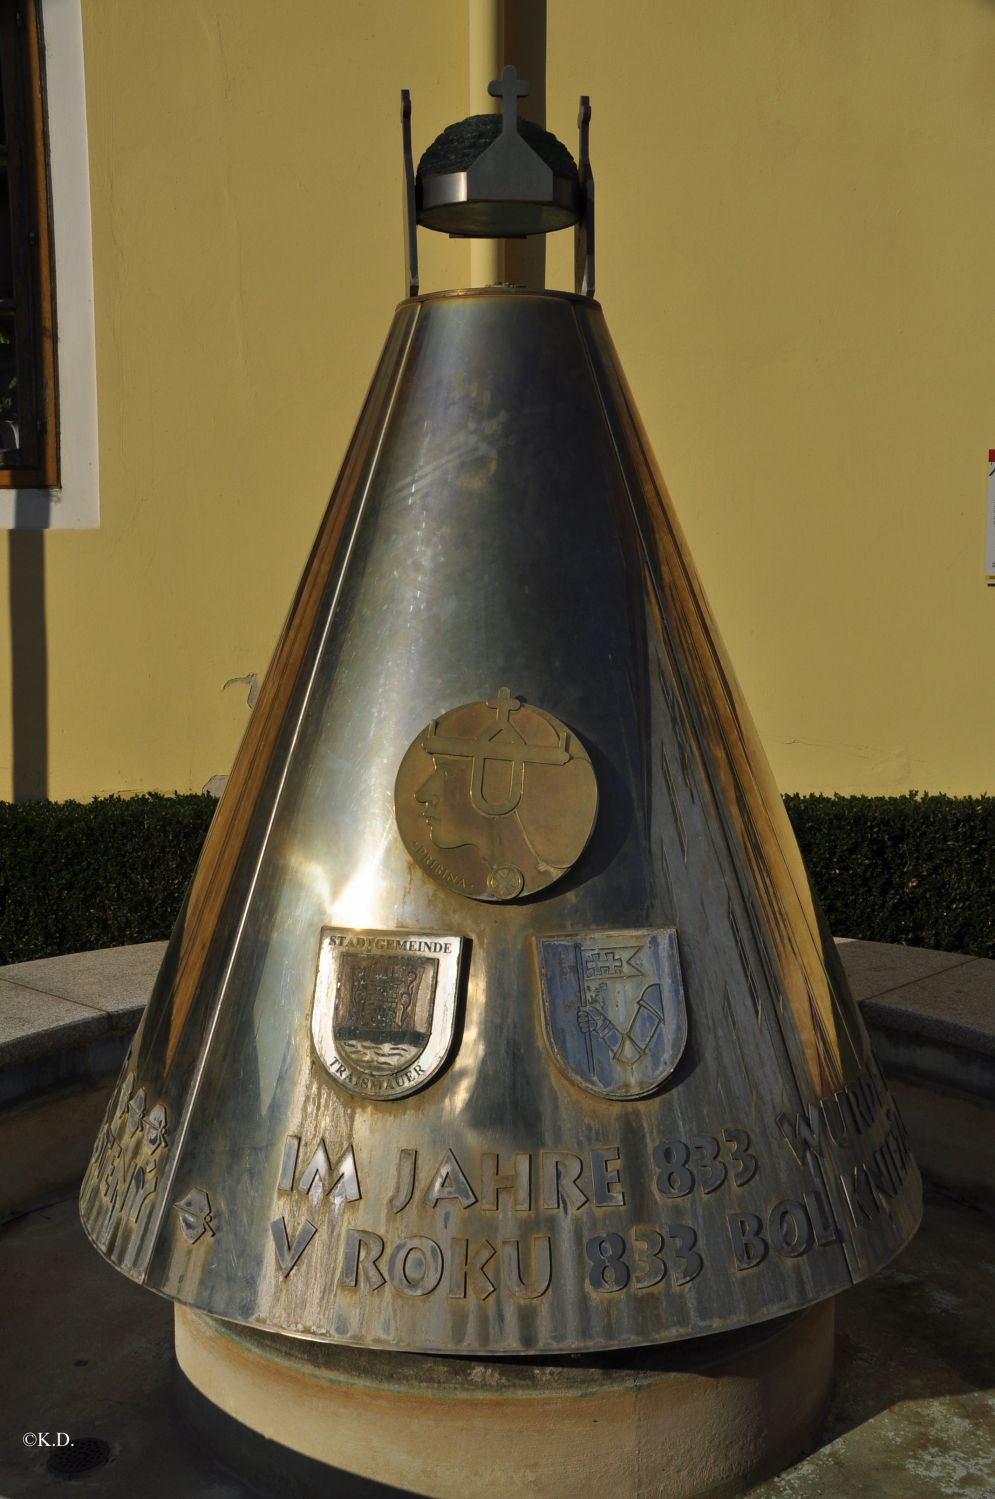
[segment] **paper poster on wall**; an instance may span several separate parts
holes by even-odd
[[[985,573],[987,585],[995,588],[995,449],[988,451],[987,508],[986,531],[986,556]]]

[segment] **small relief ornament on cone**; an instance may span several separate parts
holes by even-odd
[[[127,1063],[125,1075],[110,1106],[97,1138],[81,1191],[83,1197],[93,1203],[95,1210],[91,1233],[99,1248],[107,1248],[115,1234],[130,1242],[157,1191],[162,1166],[170,1145],[166,1109],[160,1101],[148,1108],[145,1087],[136,1088],[136,1078]]]

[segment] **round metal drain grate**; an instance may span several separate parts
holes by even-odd
[[[45,1465],[48,1472],[58,1477],[70,1478],[91,1472],[105,1465],[110,1457],[110,1445],[102,1439],[92,1438],[75,1438],[70,1445],[57,1449],[50,1454]]]

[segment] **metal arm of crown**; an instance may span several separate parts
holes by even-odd
[[[579,131],[578,166],[581,200],[581,213],[575,228],[575,289],[577,294],[593,298],[595,293],[595,213],[594,178],[589,155],[589,127],[591,112],[589,96],[581,95],[579,105],[578,123]]]
[[[411,98],[409,89],[401,89],[402,148],[403,152],[404,192],[403,210],[405,225],[405,264],[406,294],[409,298],[419,295],[419,283],[415,179],[411,139]]]

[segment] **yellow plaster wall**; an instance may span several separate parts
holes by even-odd
[[[466,6],[459,0],[430,6],[255,0],[84,0],[83,12],[93,227],[101,475],[100,529],[45,536],[50,732],[49,796],[58,799],[122,791],[200,789],[211,776],[226,772],[248,717],[245,686],[222,690],[227,678],[265,670],[403,285],[399,89],[409,86],[423,131],[430,99],[434,118],[455,119],[466,113]],[[426,279],[433,287],[465,281],[466,246],[433,235],[423,247]],[[11,752],[8,678],[0,683],[0,796],[10,796]],[[0,671],[9,672],[10,642],[0,637]]]
[[[995,442],[995,108],[995,7],[990,0],[706,0],[549,1],[548,124],[574,148],[577,94],[591,93],[599,217],[599,296],[783,790],[995,792],[995,592],[982,584],[985,457]],[[84,0],[100,403],[101,528],[45,536],[51,797],[194,788],[227,769],[248,715],[244,688],[221,689],[226,679],[264,669],[402,287],[398,88],[413,89],[415,150],[467,109],[467,13],[463,0],[357,5],[334,0],[171,0]],[[425,289],[466,283],[467,246],[421,233]],[[9,676],[0,679],[0,796],[10,796]],[[570,243],[550,243],[549,285],[570,285]],[[0,672],[9,672],[9,638],[0,635]]]
[[[591,150],[598,192],[599,295],[781,789],[889,793],[915,788],[962,793],[995,792],[995,591],[983,584],[986,459],[995,439],[995,7],[991,0],[665,0],[625,0],[609,9],[593,0],[549,0],[549,122],[571,123],[580,91],[592,96]]]

